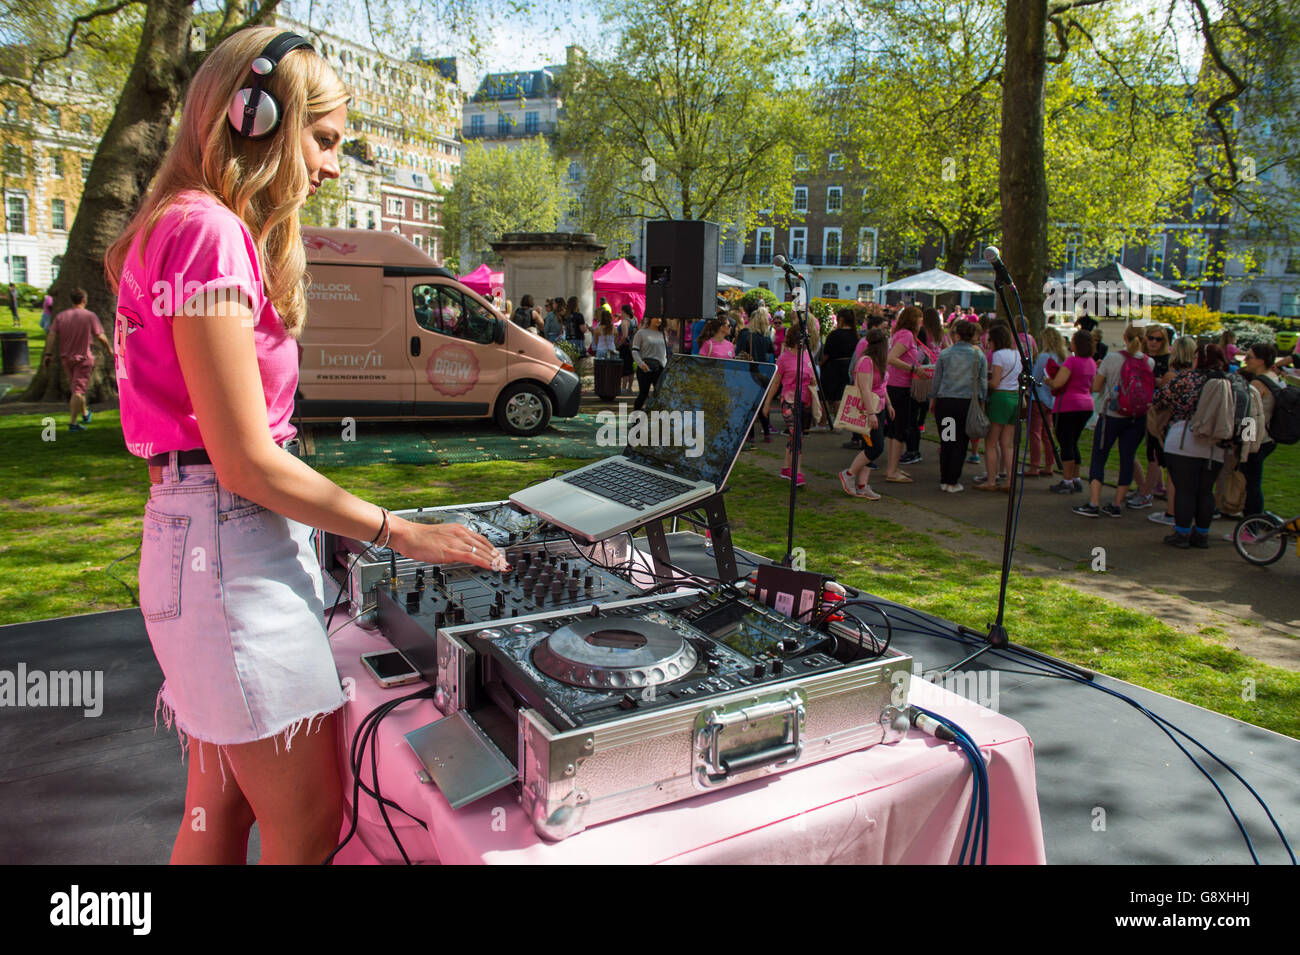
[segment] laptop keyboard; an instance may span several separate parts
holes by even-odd
[[[563,476],[562,480],[583,489],[637,510],[641,510],[691,490],[693,485],[617,462],[609,462],[577,474]]]

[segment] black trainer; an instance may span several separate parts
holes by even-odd
[[[1078,515],[1091,518],[1095,518],[1100,516],[1100,511],[1098,507],[1089,503],[1085,503],[1072,508],[1072,511]]]
[[[1100,509],[1100,513],[1101,515],[1113,518],[1120,518],[1123,516],[1123,512],[1120,508],[1113,504],[1105,504]]]
[[[1188,549],[1191,545],[1189,535],[1176,532],[1163,537],[1164,543],[1181,549]]]

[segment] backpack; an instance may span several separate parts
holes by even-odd
[[[1268,432],[1270,437],[1279,444],[1295,444],[1300,438],[1300,389],[1293,385],[1282,385],[1265,376],[1260,376],[1256,379],[1262,381],[1271,392],[1275,400],[1275,407],[1268,423]]]
[[[1117,395],[1116,409],[1121,416],[1130,417],[1145,416],[1153,398],[1154,392],[1154,376],[1146,355],[1126,356],[1121,372],[1120,379],[1116,389]]]
[[[534,325],[532,318],[532,309],[519,306],[515,310],[512,316],[513,323],[525,329],[532,329]]]
[[[1250,414],[1252,403],[1252,391],[1247,380],[1239,374],[1229,373],[1227,377],[1233,400],[1233,440],[1240,440],[1243,432],[1244,421]]]

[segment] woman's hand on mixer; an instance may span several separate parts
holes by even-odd
[[[485,568],[506,569],[505,557],[483,536],[460,524],[424,524],[412,522],[390,514],[391,547],[402,555],[418,561],[436,564],[467,563]]]

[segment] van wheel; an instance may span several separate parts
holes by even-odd
[[[545,429],[550,420],[552,412],[551,401],[541,387],[528,382],[520,382],[508,387],[499,400],[496,415],[497,424],[508,433],[524,436],[534,435]]]

